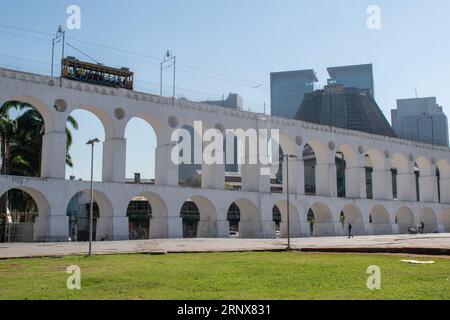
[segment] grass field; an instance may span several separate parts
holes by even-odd
[[[183,254],[155,255],[121,255],[107,256],[51,258],[6,260],[0,261],[0,299],[450,299],[450,259],[432,259],[437,262],[432,265],[413,265],[400,262],[401,256],[350,254],[315,254],[272,252],[259,253]],[[66,267],[77,264],[81,269],[82,288],[78,291],[69,291],[66,286],[67,277]],[[382,273],[382,290],[370,291],[365,284],[369,276],[366,272],[369,265],[379,265]]]

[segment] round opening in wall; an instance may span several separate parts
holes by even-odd
[[[171,128],[175,128],[177,127],[179,122],[178,121],[177,117],[173,116],[171,116],[170,118],[169,116],[168,123]]]
[[[124,109],[120,108],[116,108],[114,112],[114,114],[116,118],[116,119],[120,120],[124,119],[125,115],[125,113]]]
[[[59,99],[55,101],[54,106],[55,110],[59,112],[65,112],[67,109],[67,103],[66,101],[62,99]]]

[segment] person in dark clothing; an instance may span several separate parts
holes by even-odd
[[[348,224],[348,236],[349,240],[351,238],[353,238],[352,231],[352,224],[350,221]]]
[[[422,234],[423,234],[425,226],[425,224],[422,220],[419,225],[420,225],[419,229],[419,233]]]

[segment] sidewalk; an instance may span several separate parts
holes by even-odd
[[[426,234],[417,236],[403,235],[375,236],[363,236],[350,239],[346,237],[304,238],[292,239],[292,249],[307,252],[378,252],[446,255],[450,256],[450,234]],[[263,240],[243,239],[165,239],[159,240],[123,241],[109,242],[94,242],[93,247],[94,254],[123,254],[142,253],[157,254],[191,252],[229,252],[252,251],[279,251],[285,249],[287,244],[287,239],[267,239]],[[0,244],[0,259],[38,257],[54,257],[72,255],[83,255],[87,253],[88,243],[36,243],[26,244],[16,243],[14,244]]]

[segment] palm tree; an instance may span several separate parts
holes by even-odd
[[[41,169],[42,147],[42,138],[45,132],[44,120],[40,114],[35,108],[28,104],[15,101],[11,101],[0,107],[0,136],[1,150],[0,155],[2,159],[1,172],[2,175],[10,175],[39,177]],[[19,212],[37,212],[36,207],[30,196],[24,192],[17,190],[11,190],[0,198],[0,213],[6,213],[7,202],[15,207],[10,207],[10,211],[16,214]],[[73,167],[73,162],[69,151],[73,141],[73,138],[71,129],[78,130],[78,122],[70,115],[67,120],[66,132],[67,136],[66,157],[66,163],[69,167]],[[11,117],[11,111],[20,113],[16,118]],[[25,217],[25,221],[30,221],[29,217]]]

